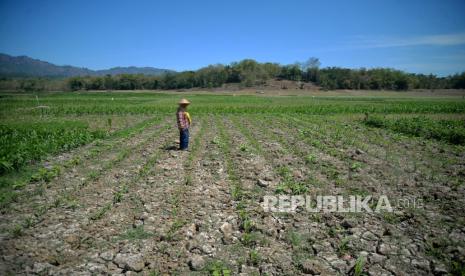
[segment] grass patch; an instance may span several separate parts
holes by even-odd
[[[215,276],[228,276],[232,275],[232,271],[226,263],[220,260],[213,260],[208,263],[207,264],[203,270],[210,275]]]
[[[154,236],[154,233],[147,231],[145,231],[143,225],[142,225],[129,229],[124,233],[119,236],[118,236],[117,240],[141,240],[150,238]]]
[[[100,208],[100,209],[90,216],[90,219],[93,220],[98,220],[102,218],[105,214],[106,212],[110,210],[112,205],[111,203],[107,203],[107,204]]]
[[[262,259],[262,258],[258,251],[254,250],[251,250],[249,254],[249,257],[247,261],[249,265],[256,266],[257,266],[261,263]]]

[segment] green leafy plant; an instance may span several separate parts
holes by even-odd
[[[390,129],[390,130],[412,136],[422,137],[428,139],[433,139],[447,142],[453,144],[461,145],[465,144],[465,123],[460,120],[436,120],[425,117],[412,117],[393,119],[388,119],[376,116],[372,116],[363,122],[367,125],[373,127]]]
[[[241,239],[242,245],[243,243],[246,247],[247,246],[251,247],[255,245],[259,242],[259,236],[257,232],[253,232],[249,233],[243,233]]]
[[[10,231],[11,235],[16,238],[17,237],[21,236],[23,233],[23,227],[19,224],[17,224],[13,226],[14,227],[10,229]]]
[[[145,231],[143,225],[142,225],[129,229],[118,237],[117,239],[120,240],[137,240],[146,239],[150,238],[154,236],[154,233],[147,231]]]
[[[249,257],[248,262],[250,265],[257,266],[259,265],[261,261],[261,257],[258,251],[254,250],[251,250],[249,254]]]
[[[294,247],[298,247],[301,243],[302,242],[302,238],[300,234],[294,231],[290,231],[289,233],[288,231],[287,238],[288,242]]]
[[[104,133],[100,131],[91,131],[86,124],[81,122],[69,121],[55,121],[51,122],[17,123],[0,124],[0,174],[13,170],[16,170],[30,162],[44,159],[47,155],[69,150],[78,146],[88,143],[94,139],[104,137]]]
[[[365,263],[365,258],[363,256],[359,256],[356,261],[356,262],[354,266],[354,276],[360,276],[364,275],[363,272],[364,267]]]
[[[111,203],[108,203],[106,204],[93,214],[90,217],[91,220],[98,220],[102,218],[105,214],[105,213],[111,209]]]
[[[232,275],[231,273],[231,269],[223,262],[219,260],[215,260],[210,262],[205,266],[204,271],[208,273],[213,276],[228,276]]]
[[[349,243],[350,239],[347,237],[346,237],[341,240],[337,249],[339,255],[343,255],[347,253],[349,249]]]
[[[31,181],[35,181],[36,182],[41,181],[50,182],[51,180],[59,175],[61,171],[61,168],[58,166],[56,165],[51,168],[40,168],[36,173],[31,176]]]
[[[316,164],[317,162],[317,158],[314,154],[310,154],[306,156],[305,161],[308,164]]]

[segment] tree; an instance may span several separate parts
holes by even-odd
[[[274,78],[278,77],[278,76],[280,72],[280,68],[281,66],[277,63],[272,63],[268,62],[261,65],[266,79]]]
[[[465,89],[465,72],[464,72],[460,74],[456,74],[452,76],[450,81],[452,85],[451,86],[456,89]]]
[[[105,89],[104,82],[103,78],[99,77],[94,77],[92,78],[88,78],[86,84],[86,90],[100,90]]]
[[[395,83],[395,89],[398,90],[408,90],[409,88],[409,84],[407,79],[405,78],[400,78],[396,80],[395,79],[394,85]]]
[[[69,79],[68,80],[67,85],[70,90],[72,91],[76,91],[80,90],[84,88],[85,84],[82,78],[83,77],[73,77]]]
[[[103,83],[104,89],[109,90],[115,89],[114,88],[114,82],[113,77],[109,74],[107,74],[103,79]]]
[[[26,80],[21,80],[20,85],[20,89],[27,92],[37,91],[41,91],[45,90],[45,82],[40,79],[24,79]]]
[[[302,71],[301,71],[299,63],[295,63],[295,64],[283,66],[279,75],[280,78],[285,79],[297,81],[300,81],[302,78]]]
[[[300,66],[302,71],[306,71],[309,69],[317,69],[320,67],[321,63],[318,58],[314,57],[310,57],[309,59],[301,63],[299,63]]]
[[[315,83],[319,82],[319,68],[321,64],[321,63],[318,58],[314,57],[310,57],[307,61],[300,63],[299,64],[300,68],[303,73],[303,80],[308,82],[310,81]]]
[[[239,79],[242,84],[246,86],[252,86],[258,83],[262,83],[267,80],[267,75],[263,67],[256,61],[252,59],[245,59],[232,66],[238,71],[239,75]]]
[[[120,76],[119,74],[118,87],[119,89],[124,90],[132,90],[136,89],[137,85],[137,80],[135,75],[127,74],[121,74]]]

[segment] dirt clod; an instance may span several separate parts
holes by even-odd
[[[204,266],[205,265],[205,261],[203,257],[199,255],[192,255],[189,260],[188,263],[188,264],[191,269],[192,270],[197,271],[201,270]]]

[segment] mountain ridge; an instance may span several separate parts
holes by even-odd
[[[58,65],[45,61],[29,57],[24,55],[18,56],[12,56],[4,53],[0,53],[0,76],[9,77],[60,77],[89,76],[96,76],[126,74],[160,75],[167,73],[176,73],[176,71],[166,69],[150,67],[144,67],[130,66],[126,67],[120,66],[107,69],[98,70],[94,70],[83,67],[79,67],[70,65]]]

